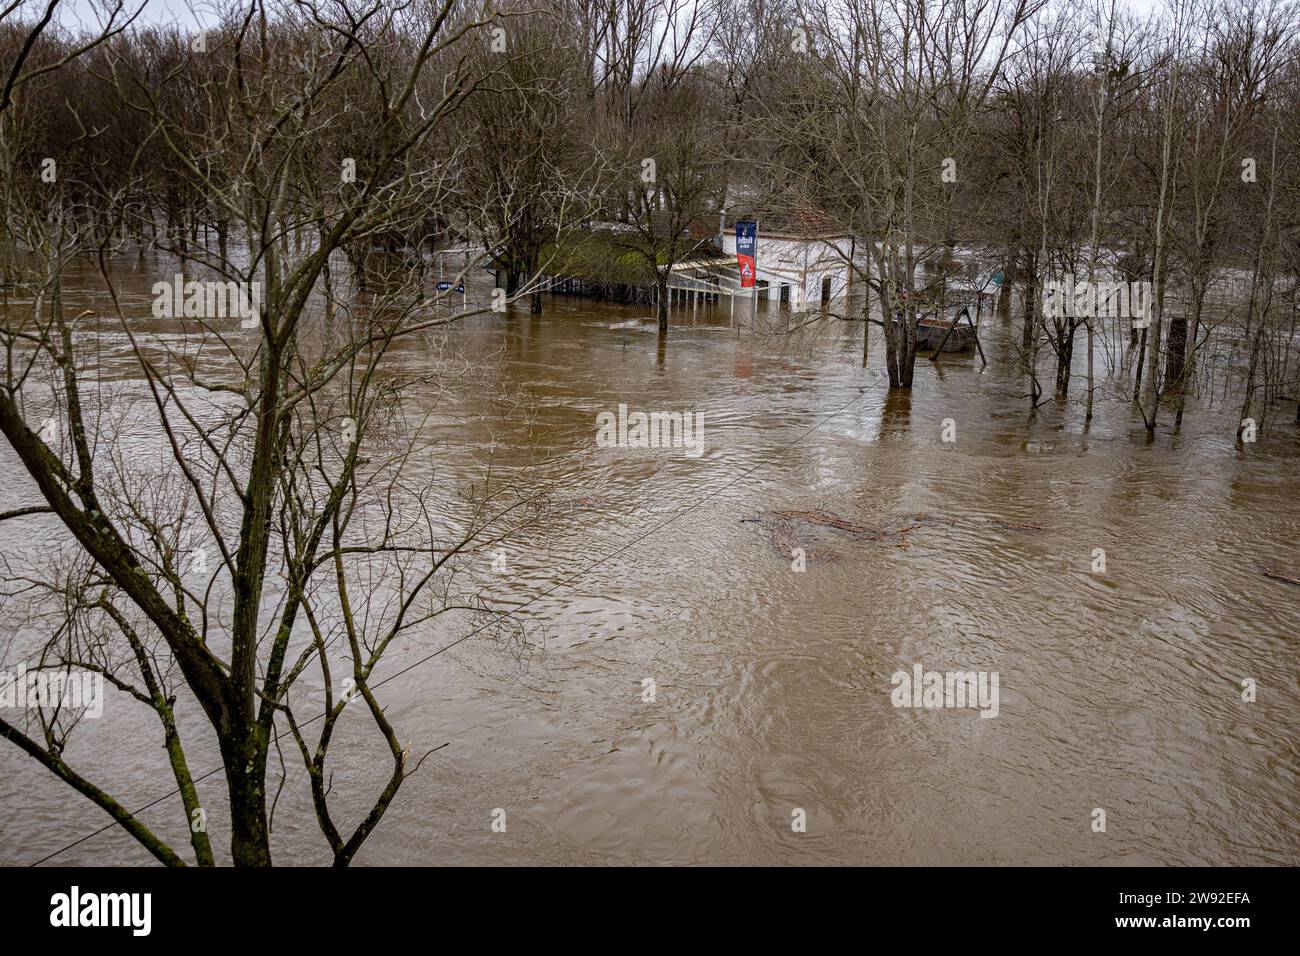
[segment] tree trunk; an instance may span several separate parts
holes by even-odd
[[[661,333],[666,333],[668,328],[668,295],[667,274],[662,272],[657,280],[658,316],[658,328]]]
[[[263,735],[255,720],[232,722],[218,734],[225,768],[231,815],[231,853],[236,867],[269,867],[271,863],[265,794],[265,750],[259,747],[259,740]]]
[[[1076,329],[1073,319],[1067,319],[1067,325],[1064,329],[1060,329],[1061,337],[1057,358],[1057,364],[1055,390],[1056,397],[1062,399],[1067,398],[1073,358],[1073,348]]]
[[[1086,324],[1087,344],[1087,392],[1085,421],[1090,421],[1093,416],[1094,393],[1095,389],[1094,350],[1094,331],[1092,321]]]
[[[1143,327],[1140,332],[1137,344],[1139,349],[1136,369],[1134,391],[1133,395],[1135,403],[1140,401],[1141,389],[1146,353],[1148,328]],[[1138,335],[1135,329],[1134,334]]]
[[[915,364],[917,335],[916,318],[913,308],[907,311],[914,314],[905,314],[902,332],[903,340],[903,348],[902,352],[903,364],[900,373],[902,387],[910,389],[913,384],[913,379]]]
[[[1022,335],[1022,347],[1025,353],[1026,361],[1032,364],[1033,358],[1032,354],[1035,337],[1035,327],[1037,319],[1036,296],[1035,292],[1036,284],[1034,277],[1031,273],[1025,277],[1024,296],[1024,325]]]
[[[864,283],[863,323],[864,333],[864,337],[862,351],[862,368],[868,367],[869,351],[870,319],[870,292],[869,285]]]
[[[1182,317],[1170,319],[1165,376],[1165,392],[1171,392],[1182,387],[1181,380],[1185,366],[1187,342],[1187,319]]]
[[[900,353],[899,340],[904,319],[893,304],[892,297],[882,289],[881,299],[882,303],[882,317],[884,328],[885,354],[890,390],[901,387],[899,353]]]

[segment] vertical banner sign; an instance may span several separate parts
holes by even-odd
[[[750,221],[741,221],[736,223],[736,253],[739,266],[741,281],[741,288],[751,288],[755,287],[756,261],[756,222]]]

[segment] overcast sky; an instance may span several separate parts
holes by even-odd
[[[132,11],[145,4],[140,19],[157,23],[178,22],[187,26],[194,26],[203,22],[203,11],[211,10],[213,5],[202,0],[133,0],[126,0],[125,6]],[[60,22],[71,25],[91,25],[103,22],[103,17],[97,12],[104,10],[105,0],[63,0],[60,4]],[[26,0],[29,8],[43,7],[48,0]]]

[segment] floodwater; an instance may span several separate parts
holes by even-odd
[[[556,507],[501,546],[504,574],[477,555],[453,587],[519,610],[529,648],[476,636],[430,658],[473,628],[464,616],[441,617],[394,651],[381,676],[420,662],[380,688],[389,718],[416,755],[443,744],[405,784],[358,864],[1300,864],[1298,760],[1300,587],[1263,576],[1262,568],[1300,569],[1299,443],[1284,411],[1266,440],[1238,449],[1232,410],[1190,402],[1182,431],[1162,427],[1153,443],[1125,400],[1104,390],[1088,428],[1077,405],[1028,411],[1026,380],[1009,355],[1018,327],[985,318],[986,369],[971,355],[920,360],[911,396],[886,394],[879,341],[862,369],[861,324],[834,321],[796,338],[733,329],[727,306],[676,310],[665,342],[643,308],[548,296],[542,318],[521,312],[473,319],[449,335],[444,347],[470,363],[427,412],[433,480],[450,517],[457,496],[490,465],[526,491],[550,494]],[[0,746],[0,863],[30,863],[102,827],[109,819],[9,745]],[[68,752],[75,767],[135,808],[173,789],[153,715],[113,706]],[[342,720],[330,796],[345,824],[355,824],[387,779],[382,741],[359,708]],[[625,403],[630,410],[703,413],[704,451],[600,449],[595,416]],[[997,673],[997,717],[972,709],[894,707],[891,674],[922,669]],[[328,863],[291,740],[282,742],[290,776],[273,817],[277,863]],[[815,555],[801,572],[753,517],[769,511],[826,511],[852,523],[898,531],[882,537],[794,527]],[[121,830],[111,829],[54,858],[68,864],[152,862]],[[216,765],[212,740],[193,708],[183,709],[195,773]],[[188,854],[179,799],[171,798],[142,815]],[[6,445],[0,452],[3,508],[34,500]],[[49,528],[30,518],[4,529],[9,551],[38,544]],[[120,339],[103,334],[104,367],[130,369]],[[226,845],[220,808],[208,818],[219,853]],[[220,775],[199,785],[219,805]],[[1243,679],[1255,681],[1257,700],[1242,701]],[[157,437],[141,430],[141,458]]]

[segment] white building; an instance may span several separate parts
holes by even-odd
[[[765,223],[763,216],[725,215],[720,218],[721,249],[734,259],[736,248],[735,222],[750,219],[757,219],[756,274],[759,298],[788,303],[795,309],[818,307],[846,295],[850,280],[849,262],[857,251],[855,237],[847,232],[836,230],[831,224],[805,216]]]

